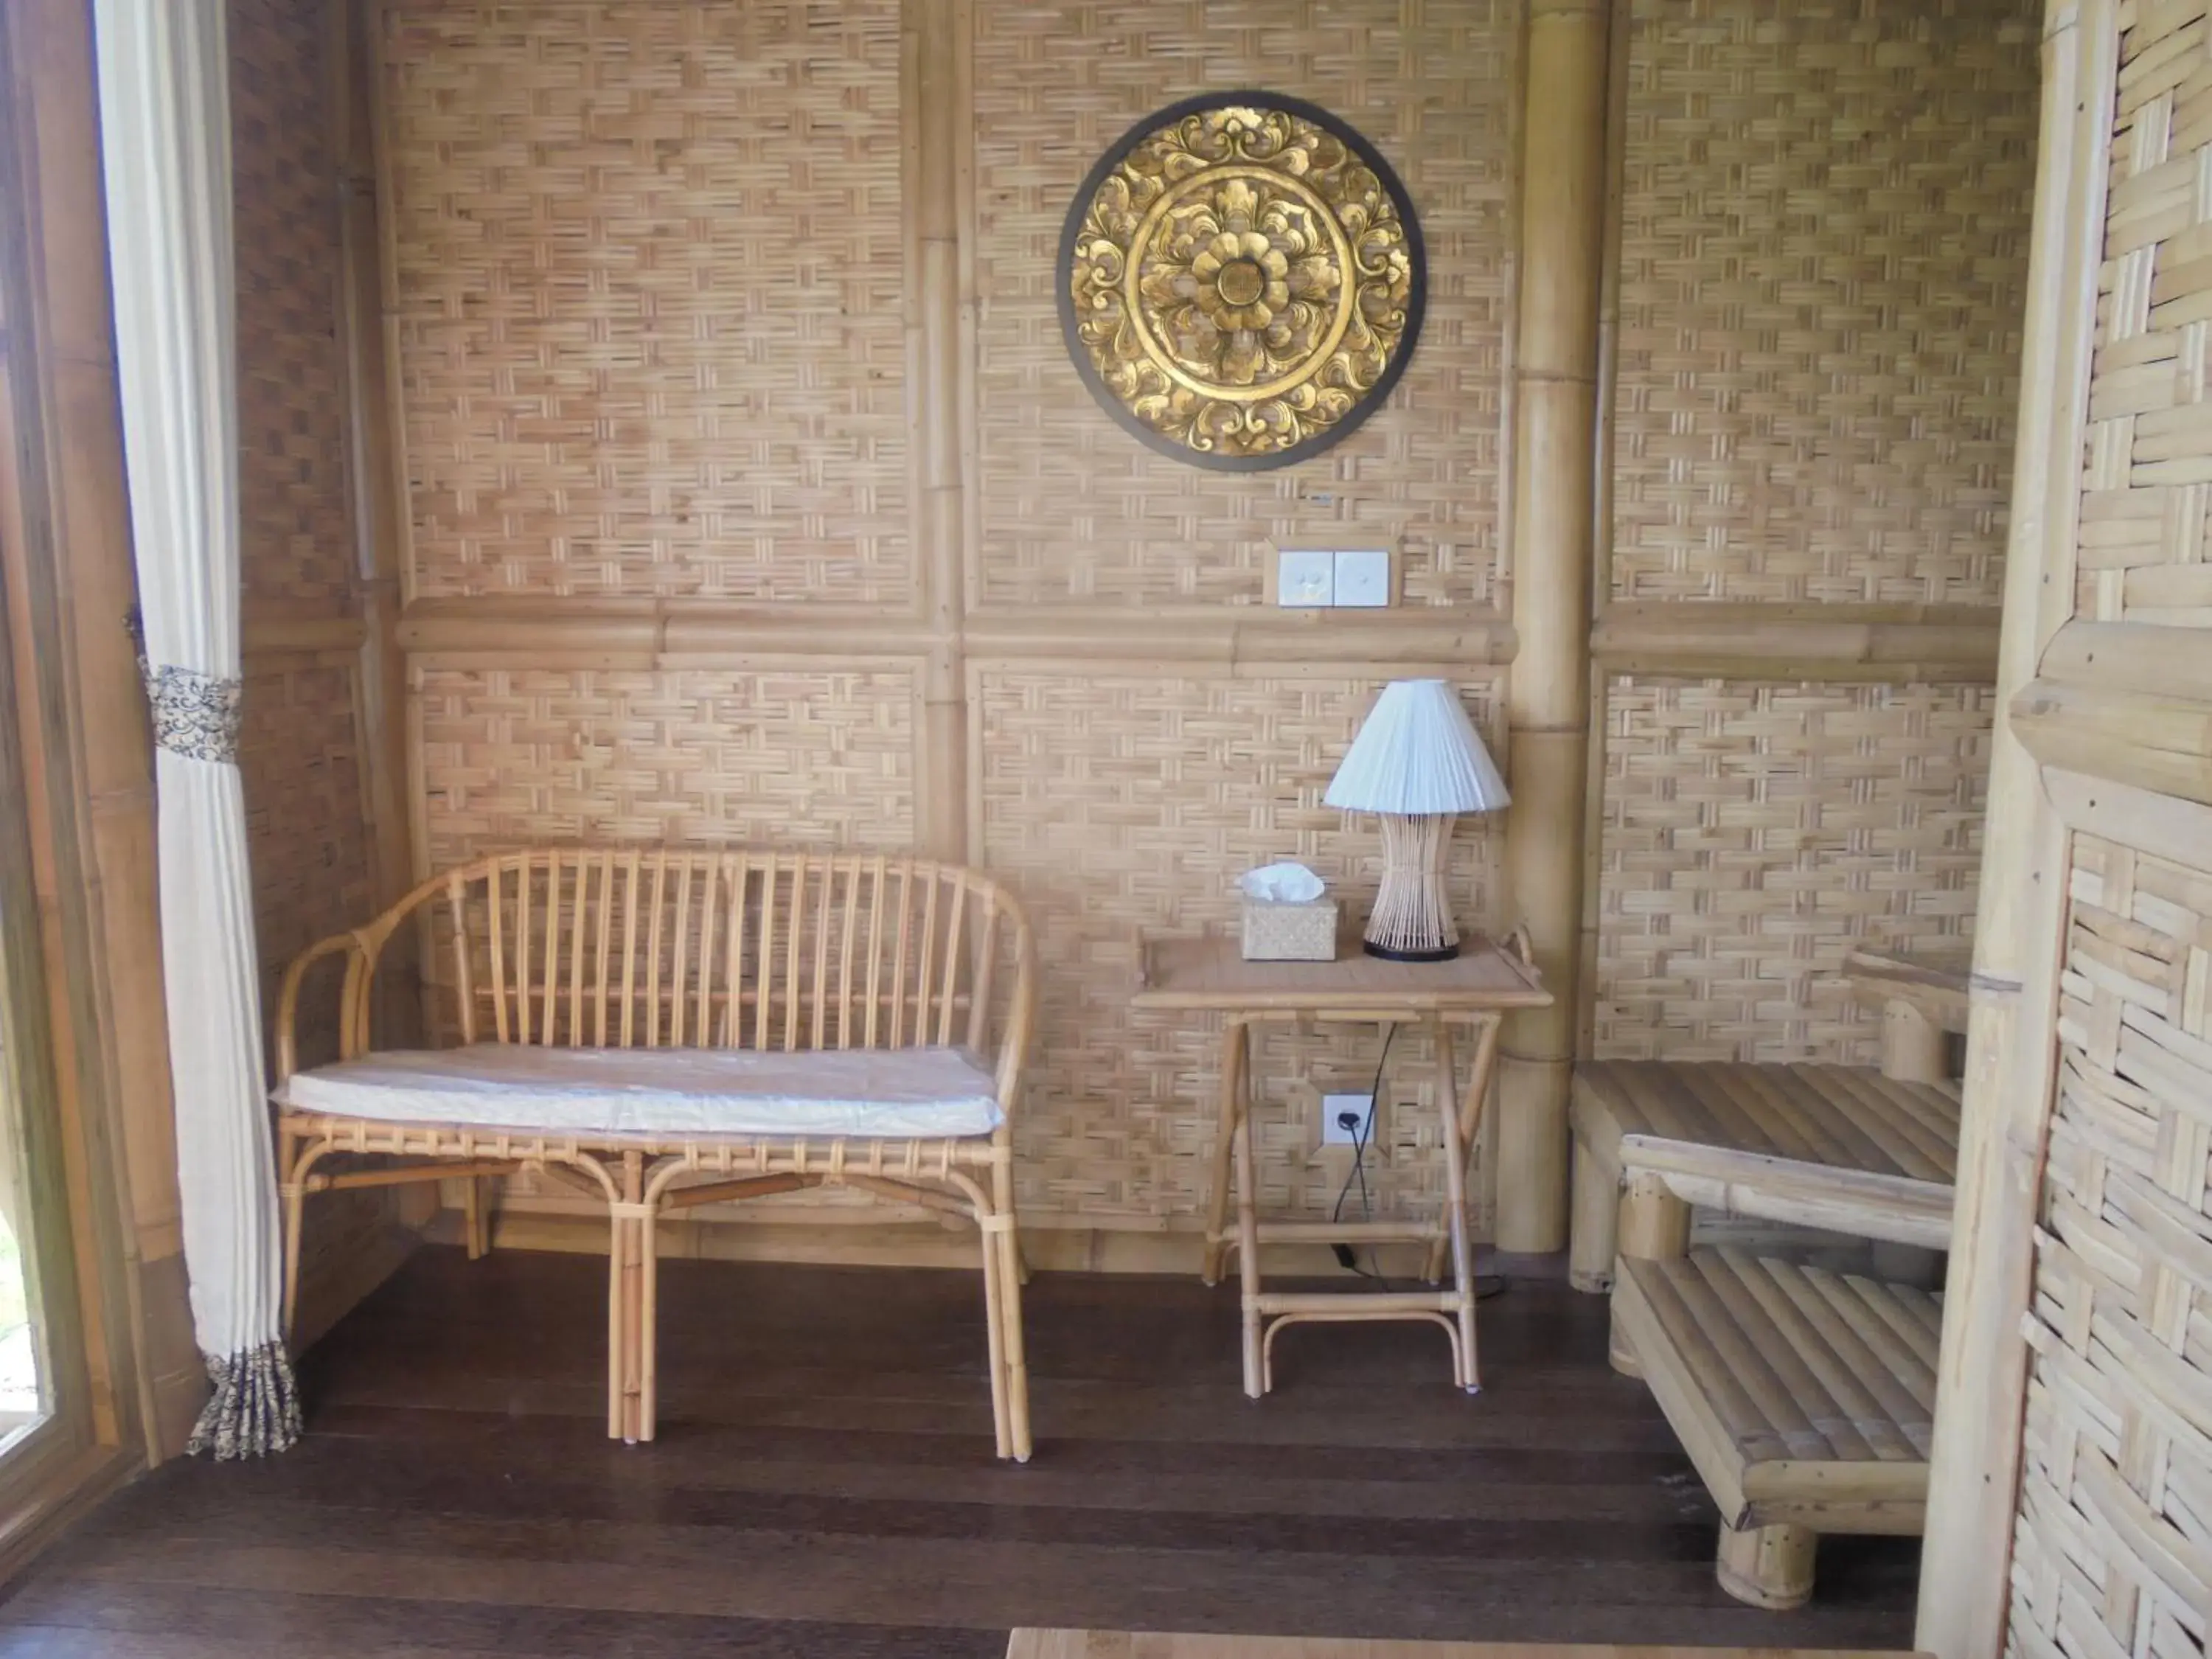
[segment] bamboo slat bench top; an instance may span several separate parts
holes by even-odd
[[[1791,1524],[1819,1532],[1917,1534],[1923,1528],[1933,1413],[1942,1298],[1927,1291],[1725,1249],[1698,1249],[1679,1258],[1621,1258],[1613,1307],[1656,1397],[1730,1526]]]
[[[1686,1201],[1938,1249],[1948,1247],[1960,1107],[1954,1086],[1887,1079],[1873,1068],[1814,1064],[1597,1060],[1576,1066],[1571,1112],[1577,1137],[1610,1168],[1659,1174]]]

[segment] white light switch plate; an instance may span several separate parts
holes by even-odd
[[[1326,607],[1334,604],[1335,555],[1328,551],[1284,550],[1278,551],[1278,605],[1294,608]]]
[[[1391,602],[1390,553],[1385,549],[1339,550],[1334,554],[1333,603],[1338,607],[1386,608]]]

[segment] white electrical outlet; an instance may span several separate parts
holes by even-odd
[[[1278,550],[1277,600],[1279,606],[1295,608],[1328,607],[1334,603],[1335,556],[1328,551]]]
[[[1376,608],[1388,607],[1391,601],[1390,553],[1387,549],[1342,550],[1334,553],[1333,604],[1337,607]]]
[[[1351,1145],[1372,1141],[1375,1097],[1363,1093],[1330,1093],[1322,1095],[1322,1145]]]

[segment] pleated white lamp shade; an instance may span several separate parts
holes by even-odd
[[[1507,805],[1511,797],[1452,685],[1440,678],[1395,681],[1386,685],[1324,794],[1327,804],[1341,809],[1414,817],[1494,810]]]

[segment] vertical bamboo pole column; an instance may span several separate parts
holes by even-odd
[[[965,860],[968,839],[966,666],[963,639],[967,524],[964,452],[968,426],[963,346],[970,305],[962,235],[969,170],[969,0],[906,0],[902,9],[902,121],[906,137],[905,166],[907,354],[911,522],[922,613],[932,635],[924,667],[919,781],[922,851],[952,862]]]
[[[1586,781],[1590,570],[1608,100],[1609,6],[1606,0],[1531,0],[1521,179],[1522,258],[1514,376],[1515,505],[1511,532],[1514,620],[1520,647],[1509,678],[1508,720],[1513,803],[1506,816],[1504,866],[1509,903],[1528,925],[1553,1006],[1508,1017],[1502,1048],[1497,1233],[1501,1249],[1552,1252],[1566,1243],[1568,1169],[1567,1102],[1577,1019],[1575,979],[1583,875],[1581,854]]]
[[[2012,732],[2008,708],[2072,606],[2080,477],[2106,210],[2118,46],[2116,0],[2049,0],[2042,52],[2043,94],[2002,632],[1953,1229],[1940,1358],[1916,1646],[1944,1659],[1979,1659],[2003,1650],[2029,1358],[2021,1324],[2031,1302],[2036,1226],[2056,1062],[2057,979],[2064,917],[2066,837],[2033,760]]]
[[[358,679],[371,845],[380,908],[392,903],[414,884],[416,865],[410,843],[405,731],[406,667],[398,635],[409,523],[405,483],[396,445],[391,354],[386,345],[387,298],[378,205],[377,72],[374,0],[330,0],[328,31],[333,165],[340,235],[340,320],[345,358],[349,501],[355,531],[354,594],[365,630]],[[392,1012],[415,994],[410,987],[389,984]]]

